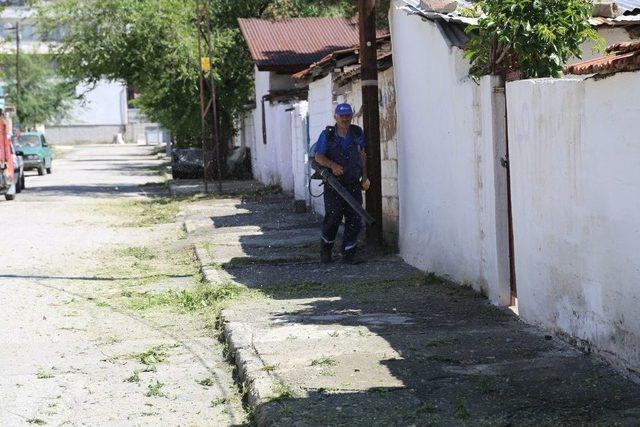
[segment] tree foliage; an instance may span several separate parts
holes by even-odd
[[[472,65],[471,75],[478,76],[491,73],[499,74],[511,71],[520,71],[523,78],[546,77],[557,77],[561,75],[563,64],[571,57],[581,58],[581,44],[590,39],[596,41],[599,48],[602,42],[596,31],[587,23],[592,13],[592,3],[587,0],[481,0],[475,5],[483,13],[477,25],[467,28],[473,35],[466,54]]]
[[[56,122],[65,118],[75,99],[75,84],[67,80],[61,79],[53,69],[50,59],[47,55],[25,54],[20,55],[20,87],[18,92],[16,82],[16,56],[12,54],[1,54],[0,59],[0,77],[3,81],[8,82],[8,101],[17,108],[17,116],[23,129],[32,128],[39,124]]]
[[[46,33],[64,27],[63,43],[55,50],[62,74],[79,82],[85,80],[95,83],[101,78],[123,81],[141,95],[135,102],[147,116],[165,126],[182,146],[196,144],[199,139],[200,125],[198,78],[197,37],[195,25],[196,0],[58,0],[54,2],[41,2],[38,24]],[[210,3],[215,56],[213,62],[221,112],[221,130],[228,139],[231,135],[233,120],[243,114],[246,103],[253,97],[253,66],[244,40],[238,28],[238,18],[274,18],[300,16],[352,16],[356,10],[351,0],[217,0]]]

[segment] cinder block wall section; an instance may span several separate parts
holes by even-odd
[[[640,372],[640,222],[640,179],[638,134],[635,123],[640,115],[640,72],[618,74],[604,79],[527,80],[507,84],[516,270],[520,316],[526,321],[543,325],[559,333],[573,338],[636,374]]]

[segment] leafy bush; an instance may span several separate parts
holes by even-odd
[[[524,78],[547,77],[557,77],[561,75],[563,64],[571,57],[581,58],[581,44],[589,39],[595,41],[597,49],[602,50],[604,42],[588,22],[592,14],[592,3],[586,0],[481,0],[475,4],[483,13],[477,25],[469,27],[467,31],[474,34],[465,55],[472,63],[471,74],[476,77],[487,74],[500,74],[518,70]]]

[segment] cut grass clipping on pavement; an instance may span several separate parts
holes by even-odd
[[[166,197],[160,197],[151,199],[141,199],[121,201],[114,203],[108,203],[104,205],[103,211],[110,214],[123,217],[124,221],[118,225],[124,227],[146,227],[155,225],[173,223],[179,210],[179,202],[174,199]]]

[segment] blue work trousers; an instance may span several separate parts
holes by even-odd
[[[342,252],[356,248],[359,234],[362,228],[362,219],[349,205],[346,201],[341,198],[330,186],[325,184],[324,189],[324,197],[325,215],[322,230],[322,238],[325,243],[334,243],[338,230],[341,223],[344,217],[345,223],[342,246]],[[362,191],[359,183],[347,184],[342,183],[346,190],[361,204],[362,202]]]

